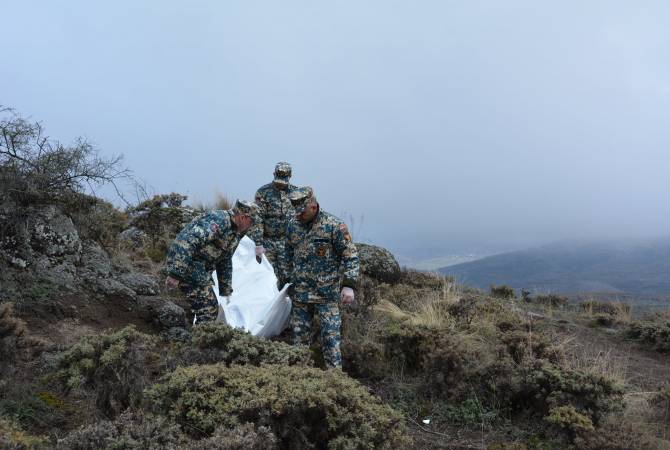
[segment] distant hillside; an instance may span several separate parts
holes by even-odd
[[[586,292],[610,292],[649,296],[665,294],[670,294],[670,237],[651,241],[602,242],[563,242],[532,249],[495,255],[475,261],[438,269],[442,273],[455,276],[457,280],[470,285],[486,289],[492,284],[506,284],[518,289],[523,288],[545,292],[569,293]]]

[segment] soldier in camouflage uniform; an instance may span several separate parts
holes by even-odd
[[[278,162],[275,168],[273,182],[265,185],[258,189],[255,196],[255,202],[259,208],[260,221],[254,225],[249,232],[249,236],[256,244],[256,251],[257,257],[264,253],[272,265],[278,279],[279,289],[286,283],[286,272],[287,264],[285,257],[286,230],[289,219],[294,216],[294,210],[288,196],[297,187],[289,183],[292,171],[290,164],[283,162]]]
[[[295,345],[310,343],[313,319],[319,320],[320,328],[320,337],[324,359],[328,367],[341,368],[340,333],[341,323],[338,302],[344,305],[354,303],[354,290],[359,274],[359,258],[346,225],[340,219],[320,209],[319,205],[310,186],[294,189],[289,197],[296,211],[296,215],[289,223],[287,231],[287,259],[289,263],[289,280],[292,284],[292,307],[290,324],[293,331],[293,340]]]
[[[167,255],[167,273],[166,286],[170,289],[179,287],[189,300],[197,323],[216,321],[218,314],[218,302],[213,290],[212,270],[216,270],[218,279],[219,295],[228,297],[232,292],[232,256],[240,240],[253,224],[257,213],[257,206],[252,202],[238,200],[232,210],[214,210],[199,217],[183,228],[169,247]]]

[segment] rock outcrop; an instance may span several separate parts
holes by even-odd
[[[360,260],[362,273],[376,280],[391,283],[396,282],[400,279],[401,273],[400,266],[391,252],[381,247],[373,245],[360,243],[356,243],[356,246]]]

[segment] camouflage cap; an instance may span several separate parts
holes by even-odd
[[[294,189],[289,195],[289,198],[293,206],[298,214],[302,213],[304,210],[308,201],[314,197],[314,193],[312,188],[308,186],[305,186]]]
[[[276,164],[274,172],[274,182],[280,184],[288,184],[290,178],[292,174],[292,169],[290,164],[286,162],[280,162]]]
[[[255,217],[258,212],[258,206],[253,202],[245,200],[241,200],[237,199],[232,209],[233,214],[237,215],[238,214],[248,214]]]

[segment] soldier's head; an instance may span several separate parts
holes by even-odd
[[[278,189],[286,189],[289,185],[289,181],[292,174],[292,169],[290,164],[286,162],[280,162],[276,164],[274,172],[274,178],[273,182],[274,186]]]
[[[242,200],[237,200],[231,211],[233,215],[232,219],[240,233],[245,234],[257,220],[258,212],[258,206],[253,202]]]
[[[318,212],[319,206],[316,197],[312,188],[307,186],[306,186],[295,189],[289,196],[289,198],[295,210],[296,218],[303,223],[308,223],[312,221]]]

